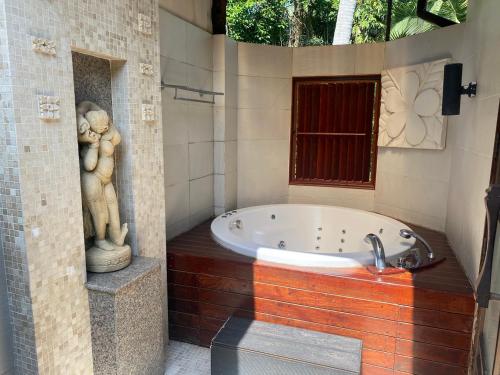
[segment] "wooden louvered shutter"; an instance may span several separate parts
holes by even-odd
[[[294,78],[293,89],[293,113],[291,141],[290,184],[332,185],[365,188],[375,188],[376,148],[380,102],[380,76],[361,77],[315,78]]]

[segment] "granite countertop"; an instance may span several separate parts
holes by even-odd
[[[107,273],[87,273],[87,281],[85,285],[87,289],[111,294],[115,294],[135,281],[147,275],[160,267],[160,263],[158,259],[138,256],[132,258],[131,264],[127,267],[118,271]]]

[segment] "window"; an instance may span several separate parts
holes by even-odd
[[[380,76],[355,76],[349,77],[293,78],[293,104],[290,167],[290,184],[303,185],[329,185],[371,189],[375,188],[376,148],[380,102]]]

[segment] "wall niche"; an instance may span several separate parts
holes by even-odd
[[[113,117],[112,104],[111,73],[110,61],[81,53],[72,52],[73,71],[75,92],[75,105],[85,100],[95,103],[107,112],[111,118]]]

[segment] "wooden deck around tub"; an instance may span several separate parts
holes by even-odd
[[[172,240],[167,244],[170,338],[209,347],[211,340],[226,319],[233,314],[264,321],[363,339],[363,375],[409,374],[428,375],[467,374],[475,306],[473,292],[444,235],[438,232],[411,225],[414,230],[425,237],[436,253],[447,257],[445,262],[414,274],[409,273],[387,276],[375,276],[364,268],[338,269],[302,268],[263,262],[237,254],[218,245],[211,237],[210,226],[207,222]]]

